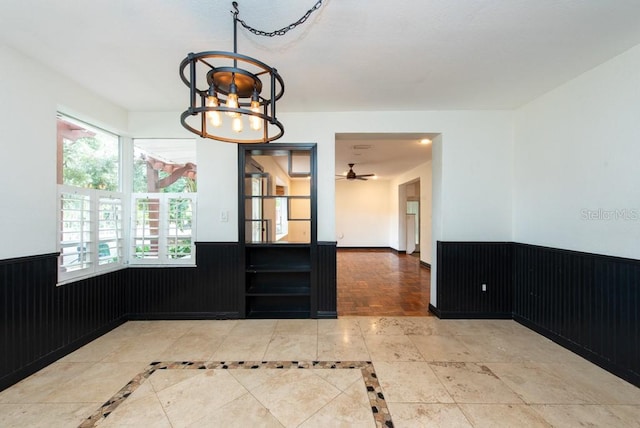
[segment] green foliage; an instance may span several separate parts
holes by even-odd
[[[191,245],[176,245],[169,248],[169,258],[176,259],[183,258],[191,255]],[[135,247],[134,257],[141,259],[147,257],[151,251],[151,246],[147,245],[139,245]]]
[[[148,191],[147,186],[147,180],[146,173],[147,175],[146,162],[143,158],[137,158],[134,160],[133,177],[133,193],[144,193]]]
[[[196,184],[195,180],[185,177],[180,177],[177,181],[162,189],[161,188],[161,192],[168,193],[196,192]],[[169,175],[163,171],[160,171],[159,177],[161,179]]]
[[[65,140],[63,144],[63,183],[65,184],[79,187],[101,189],[115,191],[119,190],[119,152],[117,139],[109,141],[94,137],[84,137],[73,141]]]

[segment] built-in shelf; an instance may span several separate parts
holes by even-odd
[[[251,265],[246,267],[246,272],[253,273],[282,273],[305,272],[310,272],[311,270],[310,266],[287,266],[283,265],[267,266],[259,266]]]
[[[265,145],[239,145],[239,170],[243,172],[240,178],[240,238],[244,248],[244,269],[242,294],[245,317],[250,318],[304,318],[315,317],[317,313],[315,293],[315,258],[317,243],[315,219],[317,209],[315,199],[315,144],[269,144]],[[301,170],[295,171],[300,160],[304,164]],[[277,242],[276,236],[289,242]]]
[[[290,318],[309,317],[311,312],[312,269],[311,264],[311,245],[273,245],[266,244],[262,245],[246,245],[245,292],[247,317],[269,317],[276,318],[285,317]]]

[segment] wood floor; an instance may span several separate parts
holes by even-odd
[[[428,308],[430,291],[430,270],[420,266],[419,257],[413,255],[397,254],[387,250],[374,251],[363,250],[338,249],[337,258],[337,306],[338,316],[353,315],[380,316],[429,316]]]

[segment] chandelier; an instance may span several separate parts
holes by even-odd
[[[284,125],[276,118],[276,101],[280,99],[284,92],[284,81],[276,69],[256,59],[237,53],[237,24],[239,23],[253,34],[270,37],[283,35],[288,31],[307,20],[310,15],[321,6],[323,0],[319,0],[300,20],[279,30],[266,32],[251,27],[238,17],[239,11],[237,2],[232,2],[233,30],[233,52],[221,51],[211,51],[196,53],[189,53],[180,65],[180,77],[189,89],[190,105],[181,115],[181,124],[188,130],[202,137],[230,143],[268,143],[281,137],[284,133]]]

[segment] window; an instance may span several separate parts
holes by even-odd
[[[120,191],[119,175],[120,171],[120,146],[119,137],[116,135],[63,115],[59,114],[57,120],[58,184],[79,187],[115,191]]]
[[[193,256],[195,248],[193,236],[195,215],[195,194],[189,195],[182,195],[170,193],[160,193],[156,194],[134,194],[133,202],[135,214],[132,233],[133,246],[131,264],[194,264]]]
[[[195,222],[197,179],[197,170],[195,160],[195,141],[178,139],[134,139],[134,164],[132,205],[130,263],[139,265],[178,264],[195,264]]]
[[[287,198],[275,198],[276,222],[276,241],[280,240],[287,236],[288,232],[288,215]],[[287,194],[287,190],[285,186],[281,185],[276,185],[276,196],[284,196]]]
[[[70,186],[60,186],[59,190],[60,212],[60,228],[61,232],[60,249],[59,280],[63,281],[108,270],[123,263],[123,195],[99,190],[75,188]]]
[[[124,197],[119,191],[120,157],[120,145],[118,136],[63,115],[59,113],[57,121],[57,136],[58,158],[57,166],[59,211],[58,215],[59,235],[58,248],[59,254],[59,283],[93,275],[100,272],[116,269],[123,265],[124,239],[123,235]]]
[[[252,241],[261,242],[270,234],[270,230],[268,228],[269,224],[269,220],[263,220],[263,200],[260,198],[251,198],[251,210],[248,219],[251,220],[251,231]],[[262,196],[263,194],[263,179],[268,177],[252,177],[251,181],[252,191],[251,195]]]
[[[240,190],[243,194],[244,204],[240,221],[245,225],[240,230],[240,238],[243,242],[256,244],[269,242],[310,243],[316,235],[313,221],[311,197],[312,192],[311,175],[313,156],[311,145],[305,147],[297,144],[289,146],[279,145],[268,148],[247,146],[239,151],[241,165],[244,164],[244,177]]]

